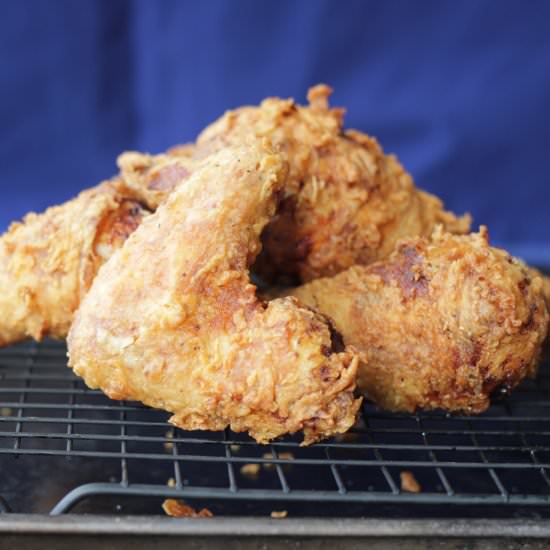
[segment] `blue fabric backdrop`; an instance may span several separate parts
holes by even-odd
[[[39,210],[65,199],[115,172],[114,158],[121,150],[135,148],[156,153],[172,144],[193,139],[202,127],[233,106],[257,102],[267,95],[295,96],[303,101],[307,86],[323,81],[335,87],[334,103],[349,107],[348,124],[376,135],[386,150],[397,153],[420,186],[440,195],[454,211],[471,210],[476,224],[488,223],[494,241],[531,261],[550,264],[550,232],[547,225],[550,200],[550,1],[419,0],[357,1],[240,0],[236,1],[2,0],[0,24],[0,230],[30,209]]]

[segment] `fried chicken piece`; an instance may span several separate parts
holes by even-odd
[[[486,228],[482,228],[478,234],[455,236],[436,230],[432,239],[418,238],[403,241],[390,259],[370,265],[353,267],[333,278],[320,279],[293,290],[292,295],[332,318],[346,343],[367,353],[369,361],[361,366],[358,384],[368,397],[387,410],[412,412],[419,408],[478,413],[489,407],[491,394],[497,392],[508,393],[526,376],[535,374],[542,344],[547,332],[548,316],[542,294],[542,280],[529,272],[524,265],[502,250],[489,246]]]
[[[412,179],[393,155],[385,155],[375,139],[354,130],[343,131],[343,109],[329,108],[328,101],[331,89],[322,84],[308,90],[309,106],[299,106],[291,99],[268,98],[258,107],[245,107],[229,112],[204,130],[197,140],[194,156],[200,157],[227,145],[240,143],[250,135],[269,136],[275,147],[289,163],[290,173],[278,214],[269,224],[263,236],[263,250],[255,269],[268,280],[280,275],[305,281],[335,274],[355,264],[368,264],[387,257],[394,249],[397,241],[405,237],[431,234],[436,224],[443,224],[446,230],[453,233],[468,233],[471,219],[468,215],[458,218],[443,209],[441,201],[434,196],[416,189]]]
[[[174,413],[170,421],[181,428],[219,430],[229,426],[235,431],[248,431],[260,444],[287,433],[304,431],[304,445],[347,429],[353,424],[360,402],[353,393],[360,354],[340,347],[325,318],[289,297],[265,304],[256,295],[256,288],[250,283],[248,269],[260,249],[260,233],[275,212],[278,194],[284,183],[287,168],[279,156],[267,153],[259,144],[245,148],[225,149],[212,156],[145,221],[102,269],[78,311],[68,339],[71,368],[92,388],[101,388],[110,398],[136,400]]]
[[[76,198],[62,205],[50,208],[41,214],[29,213],[21,223],[13,223],[7,232],[0,237],[0,310],[2,314],[0,322],[0,346],[8,345],[29,337],[40,340],[47,335],[61,339],[67,335],[74,313],[100,267],[139,225],[147,212],[136,201],[127,199],[119,191],[117,181],[103,183],[92,189],[83,192]]]

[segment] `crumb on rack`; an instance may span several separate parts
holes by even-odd
[[[5,416],[3,417],[11,416],[13,411],[12,410],[11,408],[7,407],[4,407],[0,408],[0,416]]]
[[[264,459],[271,459],[276,458],[284,460],[293,460],[295,455],[291,452],[279,452],[277,457],[273,457],[272,453],[264,453],[263,456]],[[269,471],[273,470],[275,468],[275,464],[271,463],[263,463],[262,466],[265,469]],[[283,466],[284,467],[291,466],[285,464],[281,466]]]
[[[167,486],[172,488],[176,486],[176,480],[172,477],[167,480]]]
[[[256,463],[248,463],[243,465],[240,469],[241,474],[247,477],[254,478],[258,476],[260,469],[260,464]]]
[[[422,490],[421,486],[414,476],[412,472],[408,471],[401,471],[400,473],[401,487],[402,491],[414,493],[418,493]]]
[[[174,447],[174,443],[170,441],[166,441],[165,443],[164,441],[164,447],[167,452],[171,451]],[[170,440],[174,438],[174,430],[168,430],[165,434],[166,439]]]
[[[287,517],[288,516],[288,512],[287,510],[284,510],[280,511],[272,511],[271,514],[271,518],[276,519],[282,519]]]
[[[182,501],[174,499],[166,499],[162,505],[164,512],[168,515],[172,517],[206,518],[213,517],[213,513],[206,508],[204,508],[197,512],[196,510]]]
[[[233,452],[239,452],[241,447],[240,445],[236,444],[231,444],[230,446],[230,450]]]

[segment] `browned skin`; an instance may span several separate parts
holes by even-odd
[[[146,213],[139,203],[125,198],[118,190],[118,181],[104,183],[82,193],[76,198],[60,206],[50,208],[41,214],[29,213],[21,223],[14,223],[0,239],[0,346],[8,345],[29,337],[39,340],[47,335],[61,339],[67,335],[74,312],[95,276],[99,268],[138,226]]]
[[[369,266],[354,267],[332,278],[320,279],[298,288],[291,294],[332,318],[344,341],[367,353],[369,361],[360,368],[359,385],[368,397],[387,410],[412,412],[419,408],[478,413],[487,409],[493,392],[510,392],[526,375],[535,375],[542,344],[547,332],[548,316],[542,293],[542,281],[504,251],[488,246],[486,229],[479,233],[466,236],[454,236],[437,231],[432,240],[420,238],[405,240],[389,259]]]
[[[186,180],[200,159],[225,146],[241,144],[252,136],[267,136],[289,164],[290,170],[278,212],[268,225],[262,237],[264,248],[254,268],[267,279],[297,278],[303,281],[335,274],[355,264],[368,264],[388,256],[393,250],[397,241],[404,237],[431,234],[436,224],[443,224],[446,230],[455,233],[469,232],[470,216],[457,217],[445,211],[439,199],[416,188],[411,177],[393,155],[385,155],[375,139],[354,130],[343,130],[343,109],[329,108],[328,101],[331,89],[321,84],[308,91],[309,106],[300,106],[291,99],[268,98],[256,107],[245,107],[229,112],[204,130],[194,145],[179,146],[164,154],[153,156],[133,152],[122,154],[118,161],[122,177],[138,197],[151,208],[156,208],[173,189]]]
[[[346,430],[353,424],[360,402],[353,394],[360,355],[350,348],[341,351],[326,319],[290,297],[266,303],[256,297],[256,288],[250,283],[248,270],[260,249],[260,234],[275,212],[279,193],[285,183],[286,167],[282,159],[256,144],[246,148],[226,149],[213,155],[148,218],[102,268],[77,313],[68,341],[71,368],[92,388],[100,388],[112,398],[137,400],[173,412],[172,422],[181,428],[221,430],[228,426],[237,431],[247,431],[261,444],[281,435],[303,430],[305,444]]]
[[[120,179],[124,184],[127,195],[135,197],[154,211],[176,187],[187,179],[199,163],[196,159],[193,159],[194,145],[188,144],[174,147],[165,154],[152,155],[131,151],[123,153],[118,157],[117,162],[120,172]]]

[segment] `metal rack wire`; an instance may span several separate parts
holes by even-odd
[[[399,415],[386,413],[366,402],[359,424],[348,434],[307,448],[299,447],[299,438],[290,437],[261,447],[242,434],[180,431],[167,424],[168,414],[131,403],[111,401],[100,392],[90,390],[66,368],[66,349],[62,344],[50,341],[39,345],[28,343],[0,351],[0,511],[49,511],[55,515],[73,510],[81,501],[108,495],[120,497],[163,497],[195,499],[210,503],[218,501],[289,503],[335,503],[453,504],[544,507],[550,505],[550,365],[543,365],[536,381],[527,381],[508,399],[496,402],[485,415],[471,417],[436,414]],[[420,492],[408,492],[400,480],[403,472],[410,472],[420,485]],[[31,491],[32,499],[23,498]]]

